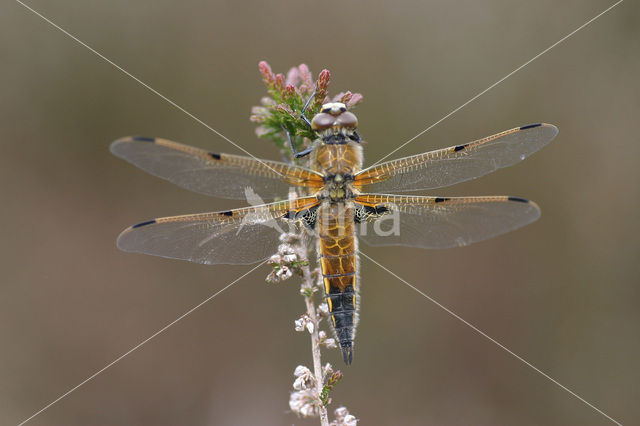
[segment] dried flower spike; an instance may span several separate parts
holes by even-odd
[[[298,366],[294,372],[295,379],[293,384],[293,388],[298,391],[309,389],[312,389],[315,385],[315,379],[311,371],[307,367],[303,366]]]
[[[312,390],[306,389],[308,390],[296,391],[291,393],[289,401],[289,407],[293,412],[302,417],[317,417],[319,413],[318,405],[315,403],[316,399]]]
[[[346,407],[338,407],[334,412],[336,419],[330,423],[330,426],[356,426],[358,421],[354,416],[349,413]]]

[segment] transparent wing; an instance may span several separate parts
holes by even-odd
[[[373,246],[388,246],[397,245],[435,249],[462,246],[494,237],[518,228],[535,221],[540,215],[540,211],[536,203],[517,197],[498,196],[476,197],[439,197],[403,196],[376,194],[365,194],[355,198],[356,203],[363,205],[367,218],[357,227],[360,239]]]
[[[234,199],[246,199],[245,188],[250,188],[259,196],[270,200],[277,196],[286,197],[291,186],[307,186],[313,188],[322,187],[322,176],[315,172],[301,167],[293,166],[284,163],[227,154],[219,154],[160,138],[126,137],[112,143],[110,149],[113,154],[156,176],[166,179],[184,188],[212,196]]]
[[[547,144],[557,135],[558,130],[555,126],[543,123],[511,129],[473,142],[386,162],[362,171],[355,176],[355,185],[367,192],[399,192],[439,188],[478,177],[521,161]]]
[[[277,251],[279,235],[283,232],[291,232],[291,226],[299,226],[295,218],[297,213],[313,207],[319,201],[314,197],[306,197],[291,201],[284,201],[258,206],[219,212],[188,215],[160,218],[140,223],[124,230],[117,239],[117,246],[124,251],[141,253],[170,258],[179,259],[205,264],[250,264],[266,259]]]

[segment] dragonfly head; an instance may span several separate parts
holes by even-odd
[[[357,117],[352,113],[348,111],[346,106],[344,103],[336,102],[331,102],[322,105],[320,112],[313,117],[311,124],[314,131],[321,132],[331,129],[338,131],[342,129],[356,129],[358,122]]]

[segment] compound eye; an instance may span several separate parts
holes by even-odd
[[[337,120],[337,124],[338,124],[344,127],[353,128],[357,127],[358,123],[357,117],[352,113],[350,112],[344,112],[338,116]]]
[[[326,113],[322,112],[317,114],[313,117],[311,125],[313,130],[324,130],[332,127],[336,121],[336,117]]]

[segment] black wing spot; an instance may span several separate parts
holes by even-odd
[[[435,203],[438,203],[448,201],[450,200],[450,198],[444,197],[436,197],[434,200]]]
[[[156,222],[155,218],[154,220],[151,220],[143,222],[136,224],[131,227],[132,229],[142,227],[148,225],[157,223]]]
[[[304,224],[308,229],[312,230],[315,228],[317,219],[317,211],[320,206],[317,205],[305,210],[300,213],[302,220]]]
[[[508,199],[510,201],[520,202],[525,203],[529,203],[529,200],[523,198],[517,197],[513,197],[509,196]]]
[[[217,153],[208,153],[209,156],[216,160],[220,160],[221,159],[221,155]]]
[[[387,213],[391,211],[385,206],[383,205],[377,205],[379,206],[368,207],[366,208],[369,212],[374,214],[377,215],[382,215]]]
[[[151,137],[139,136],[135,136],[131,138],[135,141],[151,142],[155,142],[155,138]]]
[[[300,220],[306,227],[310,229],[314,229],[316,224],[317,216],[318,204],[307,209],[301,210],[297,212],[292,210],[285,213],[281,218],[285,219],[296,220]]]
[[[232,216],[233,214],[233,212],[231,211],[226,211],[219,213],[225,216]]]
[[[537,124],[532,124],[520,127],[520,130],[524,130],[541,126],[543,124],[539,123],[535,123]]]
[[[459,145],[454,147],[454,152],[456,152],[460,151],[464,149],[469,145],[467,144],[463,144],[465,145]]]
[[[390,212],[390,211],[386,206],[382,205],[373,206],[358,204],[356,204],[354,219],[356,223],[362,223],[368,220],[372,219],[376,219]]]

